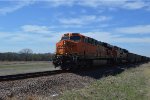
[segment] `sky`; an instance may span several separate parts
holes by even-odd
[[[126,49],[133,53],[134,53],[150,57],[150,0],[15,0],[0,0],[0,52],[18,52],[24,48],[28,48],[32,49],[36,53],[49,53],[47,52],[53,53],[55,52],[56,44],[64,33],[70,33],[74,32],[76,33],[80,33],[84,35],[89,36],[100,41],[109,43]]]

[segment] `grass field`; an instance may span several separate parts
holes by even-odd
[[[0,76],[5,75],[17,74],[22,73],[33,72],[42,71],[55,70],[55,69],[51,61],[27,61],[29,62],[21,61],[18,61],[14,62],[0,62]]]
[[[99,80],[87,87],[79,90],[76,90],[68,91],[62,94],[60,97],[61,100],[150,100],[150,63],[146,64],[144,64],[139,67],[127,69],[122,73],[115,76],[111,76],[105,77]]]
[[[6,62],[0,62],[0,68],[8,68],[17,67],[21,68],[26,67],[34,67],[34,66],[38,67],[45,66],[49,66],[51,62],[49,61],[16,61],[10,62],[4,61]]]

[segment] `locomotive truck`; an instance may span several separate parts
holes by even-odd
[[[132,53],[131,54],[128,50],[115,46],[111,45],[107,43],[99,41],[90,37],[85,36],[80,34],[81,33],[67,33],[63,35],[61,39],[56,45],[56,53],[53,59],[53,65],[54,63],[55,67],[59,67],[63,70],[78,69],[76,68],[89,67],[99,65],[112,64],[129,63],[133,63],[149,61],[150,59],[150,58]]]

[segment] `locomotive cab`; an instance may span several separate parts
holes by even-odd
[[[55,66],[55,67],[60,66],[61,66],[62,69],[67,69],[69,65],[71,67],[70,65],[77,62],[77,58],[79,54],[79,52],[78,52],[80,48],[79,47],[80,42],[84,41],[83,40],[82,34],[81,36],[79,33],[66,33],[68,34],[64,34],[61,39],[56,45],[56,54],[53,60],[53,62]]]
[[[78,43],[82,41],[82,38],[79,33],[66,33],[68,34],[64,34],[61,39],[56,45],[56,54],[59,55],[68,55],[77,54],[78,48]]]

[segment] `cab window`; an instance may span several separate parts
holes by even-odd
[[[69,36],[64,36],[60,39],[63,40],[69,40]]]
[[[88,38],[84,38],[84,42],[87,43],[88,43]]]
[[[71,35],[70,40],[76,41],[80,41],[81,39],[81,37],[79,36],[72,36]]]

